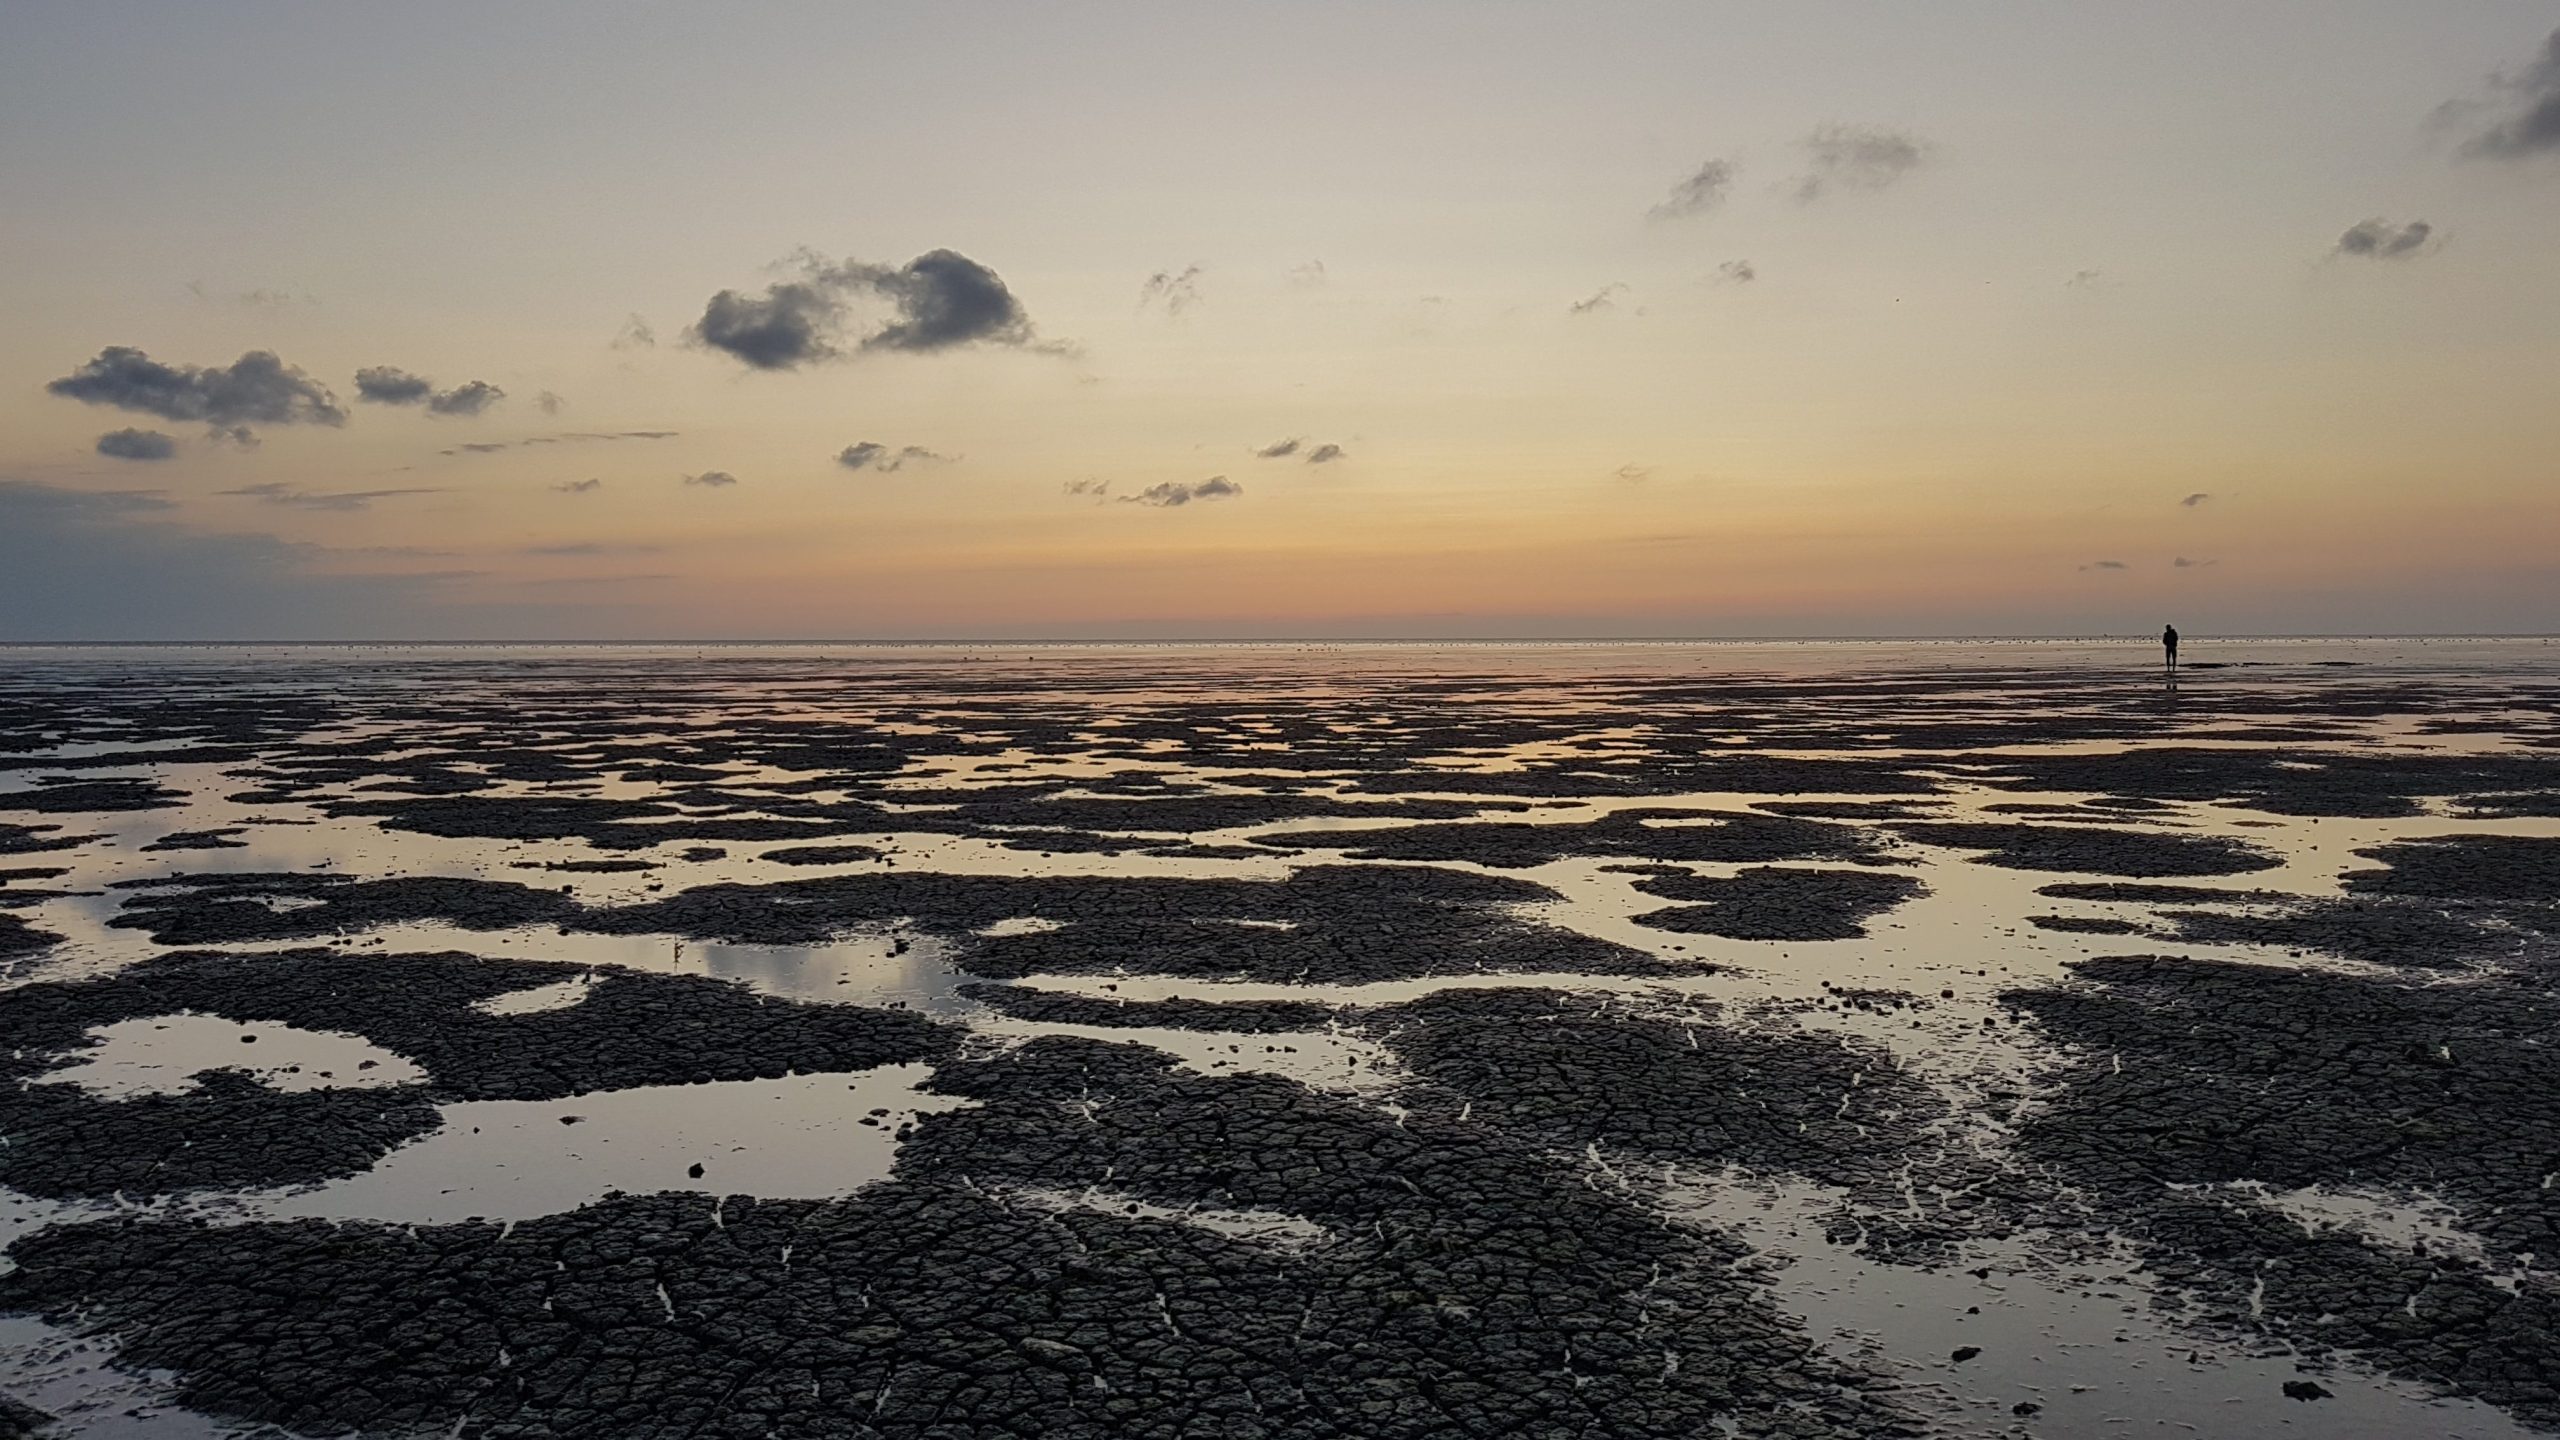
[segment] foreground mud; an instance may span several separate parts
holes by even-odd
[[[2271,663],[2186,677],[1981,660],[1846,674],[1656,652],[547,655],[28,661],[0,678],[0,1434],[415,1436],[2097,1436],[2158,1429],[2342,1437],[2560,1434],[2560,682],[2534,658]]]

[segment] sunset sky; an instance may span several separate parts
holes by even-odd
[[[2537,3],[1688,3],[416,5],[10,0],[0,29],[0,638],[779,638],[2036,634],[2560,631],[2560,5]]]

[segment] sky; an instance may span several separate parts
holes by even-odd
[[[1635,4],[1448,0],[924,5],[10,0],[0,29],[0,639],[814,639],[1935,635],[2560,632],[2560,4],[2478,0]]]

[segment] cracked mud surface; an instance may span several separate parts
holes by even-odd
[[[570,652],[18,654],[0,693],[0,1435],[619,1436],[2100,1436],[2136,1425],[2352,1439],[2560,1432],[2560,665],[2529,647],[2240,649],[2179,685],[2076,651],[1678,647]]]

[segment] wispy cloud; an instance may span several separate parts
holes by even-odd
[[[1645,481],[1654,474],[1654,467],[1632,462],[1619,467],[1611,474],[1618,480],[1633,483]]]
[[[1311,260],[1289,270],[1285,276],[1290,284],[1305,288],[1319,287],[1328,283],[1329,277],[1326,267],[1321,260]]]
[[[2517,159],[2560,152],[2560,29],[2555,29],[2545,40],[2539,52],[2522,70],[2500,75],[2493,81],[2491,106],[2501,112],[2496,120],[2466,141],[2461,150],[2466,156],[2499,159]]]
[[[1719,281],[1730,284],[1748,284],[1757,280],[1757,271],[1752,261],[1746,258],[1723,262],[1717,266],[1716,276]]]
[[[1314,447],[1306,456],[1306,464],[1327,464],[1348,458],[1346,451],[1338,444],[1328,442]]]
[[[1099,502],[1110,495],[1110,481],[1087,476],[1086,478],[1063,482],[1062,493],[1073,496],[1089,497]]]
[[[566,399],[555,392],[546,389],[538,393],[535,399],[536,406],[546,415],[556,415],[568,405]]]
[[[2181,569],[2209,567],[2219,563],[2213,559],[2194,559],[2184,556],[2177,556],[2173,562],[2175,568]]]
[[[623,326],[609,343],[609,348],[617,350],[629,350],[651,348],[656,345],[656,334],[650,323],[637,313],[627,315]]]
[[[2199,507],[2207,503],[2213,498],[2210,492],[2192,492],[2178,502],[2182,507],[2191,509]]]
[[[569,494],[581,494],[592,493],[602,488],[604,482],[599,478],[590,477],[585,479],[555,483],[551,488],[557,492]]]
[[[656,544],[629,542],[580,541],[528,545],[519,547],[515,553],[529,556],[552,557],[578,557],[617,554],[657,553],[665,547]]]
[[[1569,313],[1579,315],[1593,313],[1600,310],[1614,308],[1616,296],[1627,292],[1630,288],[1622,282],[1611,282],[1586,298],[1573,302],[1569,306]]]
[[[1302,439],[1295,437],[1289,437],[1254,450],[1253,454],[1259,458],[1269,459],[1284,458],[1297,454],[1302,445]]]
[[[1723,203],[1738,172],[1738,165],[1729,159],[1710,158],[1672,188],[1666,198],[1648,210],[1648,218],[1657,222],[1688,218],[1707,213]]]
[[[733,486],[739,483],[737,477],[728,472],[713,470],[681,477],[684,485],[715,489]]]
[[[214,492],[221,495],[254,498],[265,504],[328,511],[361,511],[384,499],[440,493],[437,487],[394,488],[354,491],[310,491],[279,483],[266,483]]]
[[[1820,126],[1803,143],[1808,162],[1806,171],[1795,182],[1792,189],[1799,202],[1811,202],[1836,191],[1876,191],[1889,187],[1926,163],[1932,150],[1929,143],[1906,131],[1891,128],[1834,124]]]
[[[862,441],[845,447],[836,457],[838,465],[851,470],[869,469],[881,473],[894,473],[908,466],[948,463],[957,458],[921,446],[907,445],[894,450],[880,442]]]
[[[2104,571],[2113,572],[2130,570],[2131,566],[2127,562],[2109,559],[2102,559],[2083,564],[2077,568],[2083,572],[2096,571]]]
[[[1200,300],[1199,282],[1204,273],[1201,266],[1194,264],[1178,272],[1156,271],[1142,285],[1137,307],[1142,311],[1153,305],[1159,306],[1169,318],[1179,317]]]
[[[1133,495],[1120,497],[1120,502],[1167,508],[1183,506],[1194,502],[1229,498],[1241,494],[1243,487],[1220,474],[1198,482],[1161,482]]]
[[[442,456],[477,455],[497,453],[519,448],[630,440],[662,440],[677,437],[681,432],[670,430],[634,430],[619,432],[571,432],[529,437],[513,441],[467,442],[437,451]]]

